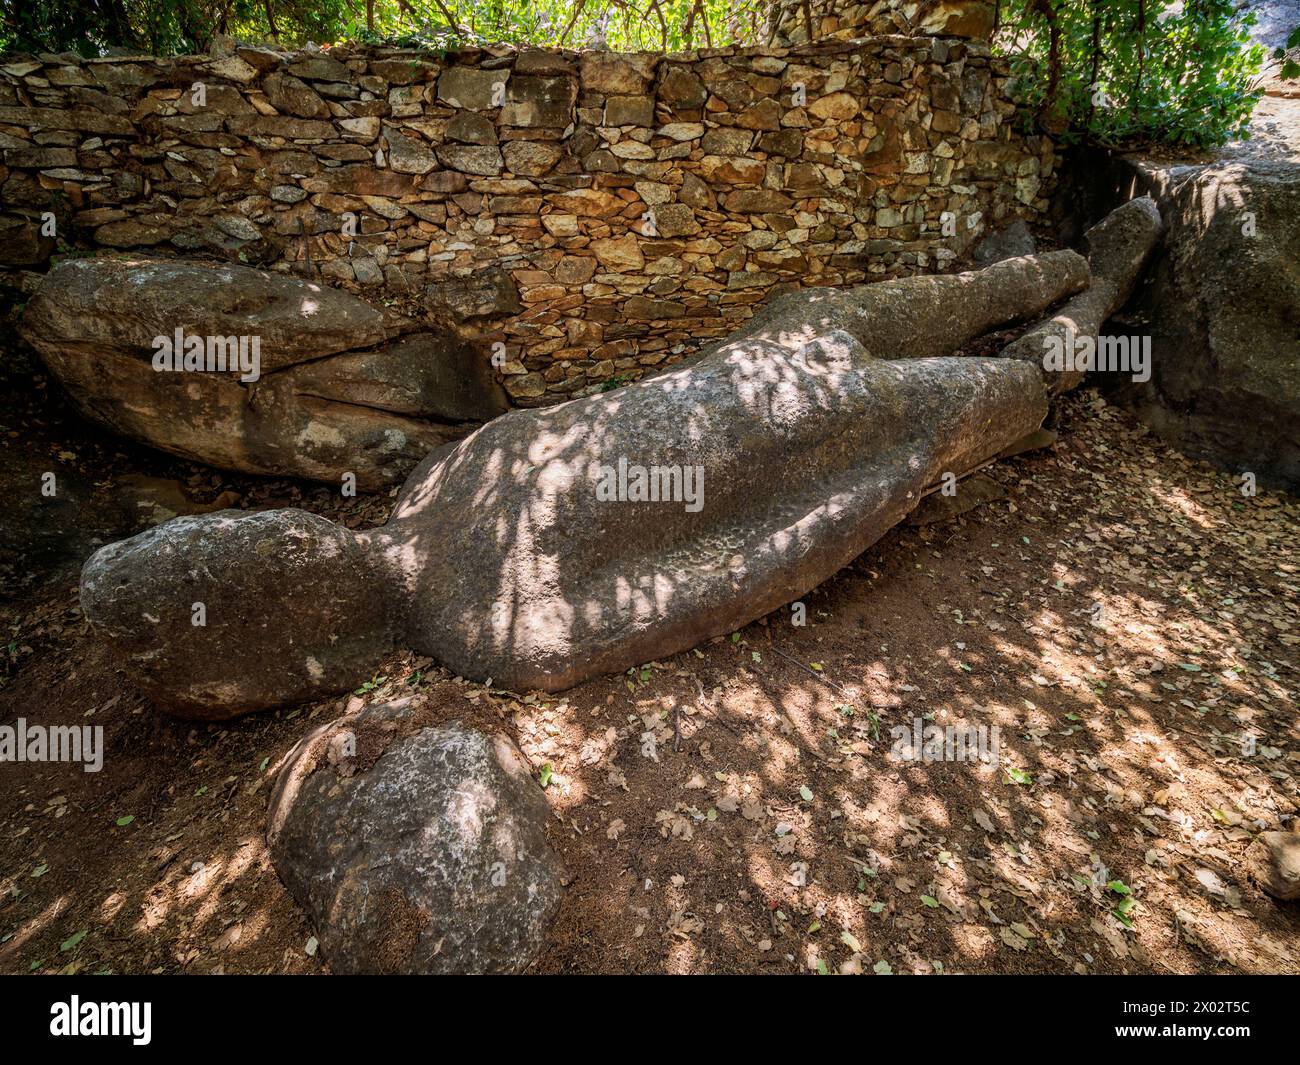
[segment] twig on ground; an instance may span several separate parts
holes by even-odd
[[[840,685],[784,652],[774,644],[770,644],[769,649],[791,662],[824,684],[840,693],[850,700],[856,702],[862,702],[874,708],[891,709],[895,708],[890,704],[880,703],[858,697],[853,695]]]

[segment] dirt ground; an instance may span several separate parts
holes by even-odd
[[[262,838],[270,785],[284,755],[309,726],[339,714],[351,699],[430,698],[438,716],[500,723],[547,781],[554,840],[573,879],[537,969],[543,972],[1207,972],[1300,973],[1300,906],[1273,902],[1249,880],[1241,859],[1254,832],[1288,826],[1299,811],[1300,729],[1296,721],[1300,500],[1264,490],[1245,497],[1234,477],[1184,459],[1091,391],[1063,405],[1056,445],[989,468],[1008,496],[941,524],[897,529],[805,599],[806,625],[786,609],[692,651],[553,696],[451,687],[434,664],[399,652],[352,696],[210,726],[166,718],[137,695],[77,609],[76,566],[94,541],[50,536],[4,584],[0,724],[102,724],[107,752],[101,773],[66,764],[0,764],[0,972],[327,972],[308,924],[275,876]],[[46,393],[8,383],[16,404],[0,415],[0,488],[13,513],[34,497],[36,470],[56,468],[78,500],[80,536],[118,537],[133,474],[178,479],[194,499],[254,507],[296,504],[357,526],[382,521],[392,498],[341,499],[325,490],[216,474],[97,434]],[[891,730],[919,719],[939,725],[997,725],[1000,763],[903,761],[891,756]]]

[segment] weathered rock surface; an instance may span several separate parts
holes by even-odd
[[[157,702],[167,707],[171,683],[186,712],[224,715],[249,706],[254,693],[239,689],[237,701],[215,686],[228,648],[257,644],[262,628],[256,609],[232,631],[184,629],[185,648],[175,647],[149,617],[179,623],[193,597],[235,595],[256,582],[281,621],[276,657],[293,663],[291,688],[302,684],[296,663],[314,657],[339,689],[353,686],[365,667],[341,684],[333,663],[344,654],[379,658],[385,633],[463,674],[512,687],[557,689],[685,649],[787,603],[833,574],[902,518],[946,471],[961,476],[1037,429],[1048,411],[1040,366],[1017,359],[946,357],[971,339],[1007,322],[1032,317],[1088,283],[1087,262],[1074,252],[1054,252],[959,275],[918,277],[847,290],[802,291],[781,297],[698,361],[611,393],[541,410],[511,412],[428,457],[407,481],[387,526],[355,535],[343,529],[294,531],[294,543],[310,554],[314,541],[348,561],[348,575],[321,576],[319,584],[340,601],[386,602],[386,622],[354,647],[318,615],[317,596],[270,558],[307,516],[291,512],[244,516],[240,551],[201,546],[233,539],[217,525],[172,523],[101,553],[88,563],[83,609],[146,670]],[[597,488],[624,465],[660,471],[663,490],[653,502],[622,491],[611,500]],[[181,588],[142,581],[150,556],[187,556],[191,546],[207,552]],[[288,701],[283,682],[258,676],[268,689],[263,702]],[[245,549],[264,540],[258,523],[268,525],[262,555]]]
[[[504,392],[495,380],[489,359],[482,353],[441,333],[413,333],[366,351],[343,354],[294,366],[272,380],[297,397],[348,404],[376,411],[447,422],[486,421],[510,409]]]
[[[347,529],[301,510],[258,512],[226,511],[199,517],[180,517],[97,551],[86,564],[81,575],[81,603],[102,633],[121,653],[136,682],[152,699],[180,716],[217,720],[264,708],[298,702],[351,688],[374,661],[393,645],[396,631],[389,603],[371,560]]]
[[[435,332],[390,339],[399,329],[377,309],[346,293],[294,277],[227,265],[94,259],[63,262],[49,274],[27,307],[19,328],[85,415],[124,435],[168,452],[215,466],[255,473],[296,476],[335,483],[351,472],[361,488],[376,488],[402,478],[431,449],[463,435],[508,407],[484,354],[457,338]],[[174,338],[177,328],[192,336],[257,340],[260,376],[246,381],[240,370],[171,372],[154,368],[154,337]]]
[[[974,261],[980,265],[987,265],[1008,258],[1033,254],[1037,251],[1035,240],[1027,224],[1022,218],[981,239],[975,247],[972,254]]]
[[[1289,165],[1259,163],[1149,170],[1140,175],[1166,218],[1168,234],[1132,309],[1138,328],[1152,335],[1152,379],[1122,393],[1157,433],[1190,455],[1208,459],[1233,472],[1253,471],[1261,481],[1300,491],[1300,225],[1300,172]]]
[[[56,265],[26,309],[20,330],[41,354],[60,346],[149,360],[155,336],[172,337],[178,327],[188,334],[261,337],[263,374],[301,361],[377,344],[389,337],[390,329],[380,311],[350,294],[288,275],[230,265],[211,265],[179,260],[127,260],[100,258],[67,260]]]
[[[1087,289],[1070,301],[1050,318],[1025,333],[1001,351],[1002,356],[1036,362],[1041,368],[1053,342],[1072,357],[1079,353],[1079,340],[1088,340],[1095,344],[1105,322],[1127,302],[1143,268],[1160,238],[1162,227],[1161,214],[1150,197],[1140,197],[1129,201],[1109,214],[1085,234],[1092,280]],[[1043,371],[1052,395],[1072,389],[1082,382],[1088,371],[1068,365],[1064,369]]]
[[[794,293],[774,301],[742,330],[694,363],[611,394],[498,419],[411,475],[388,526],[367,536],[406,590],[408,642],[468,677],[488,677],[514,688],[562,689],[599,672],[617,671],[694,645],[787,603],[834,573],[905,515],[943,471],[963,473],[1038,426],[1047,411],[1040,369],[1014,360],[941,357],[994,326],[1045,308],[1087,283],[1086,264],[1072,251],[1003,262],[978,273],[905,279],[851,290]],[[680,498],[672,502],[600,501],[596,479],[620,463],[671,470],[703,469],[703,497],[694,513]],[[456,515],[455,550],[443,549],[452,533],[449,517]]]
[[[271,855],[279,876],[312,920],[324,955],[335,973],[392,974],[491,974],[520,972],[535,958],[562,896],[566,873],[545,836],[550,810],[523,757],[509,741],[458,725],[437,726],[410,699],[363,708],[317,729],[292,751],[278,781],[271,805],[269,831]]]
[[[1266,893],[1280,900],[1286,901],[1300,899],[1300,833],[1294,832],[1273,831],[1260,834],[1247,850],[1247,865],[1252,875]]]

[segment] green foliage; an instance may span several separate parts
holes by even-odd
[[[1254,84],[1265,50],[1249,41],[1248,29],[1255,19],[1234,0],[1188,0],[1180,5],[1171,0],[1005,0],[997,45],[1011,56],[1019,95],[1044,127],[1070,139],[1085,139],[1108,145],[1152,143],[1207,147],[1242,135],[1260,93]],[[1053,91],[1050,50],[1053,21],[1058,33],[1057,80]]]
[[[285,46],[334,43],[349,39],[371,44],[386,43],[440,53],[485,43],[526,43],[575,47],[602,43],[614,50],[675,50],[759,41],[768,9],[764,0],[650,0],[645,4],[623,0],[211,0],[0,0],[0,52],[76,51],[89,57],[120,49],[162,55],[206,51],[218,33]]]
[[[348,0],[77,0],[0,0],[0,52],[74,51],[87,56],[103,55],[112,50],[163,55],[206,51],[218,33],[248,34],[252,38],[272,40],[278,31],[291,43],[329,40],[338,27],[354,17]]]
[[[1296,26],[1289,35],[1285,46],[1275,48],[1272,58],[1278,65],[1277,77],[1286,80],[1292,80],[1300,78],[1300,26]]]
[[[87,56],[126,51],[162,54],[206,52],[219,33],[288,47],[351,40],[369,44],[388,43],[444,56],[472,44],[513,43],[577,47],[602,44],[614,50],[671,50],[761,42],[770,0],[78,0],[0,0],[0,52],[76,51]],[[1154,142],[1208,147],[1242,134],[1258,95],[1254,80],[1265,58],[1263,49],[1248,41],[1247,28],[1255,19],[1230,0],[1002,0],[998,47],[1011,55],[1019,93],[1040,124],[1067,140],[1088,139],[1112,146]],[[1300,76],[1299,31],[1271,58],[1282,78]]]

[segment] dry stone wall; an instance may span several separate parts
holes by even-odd
[[[987,40],[994,29],[996,12],[994,0],[773,0],[769,14],[768,39],[782,45],[806,43],[810,40],[862,38],[877,35],[935,35]]]
[[[1015,132],[1006,67],[981,44],[948,38],[878,37],[862,41],[661,55],[498,48],[443,57],[389,48],[293,52],[233,46],[209,57],[82,59],[69,55],[17,58],[0,65],[0,262],[11,269],[42,270],[56,244],[144,255],[227,260],[310,276],[452,328],[493,355],[513,403],[536,406],[634,378],[732,331],[775,291],[802,285],[841,285],[948,268],[991,228],[1044,211],[1057,160],[1049,140]]]
[[[976,40],[989,40],[996,20],[996,9],[991,0],[776,0],[768,13],[768,40],[777,44],[806,44],[809,40],[850,39],[892,34],[904,36],[959,36]]]

